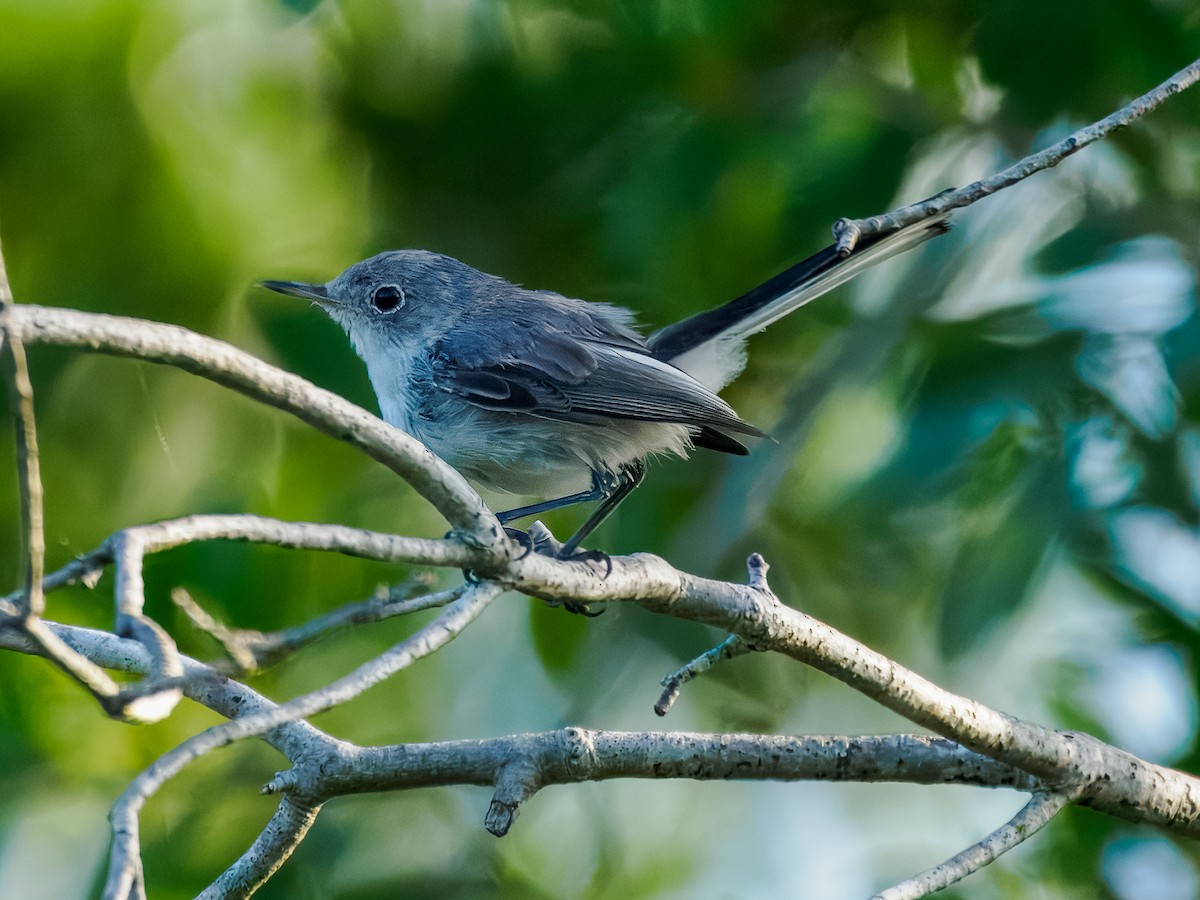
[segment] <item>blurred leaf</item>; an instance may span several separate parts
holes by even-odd
[[[1113,513],[1108,519],[1108,529],[1113,548],[1114,564],[1132,584],[1146,591],[1148,595],[1162,602],[1173,612],[1193,624],[1200,622],[1200,530],[1188,526],[1167,510],[1148,507],[1131,507]]]
[[[953,656],[965,654],[997,620],[1010,614],[1024,599],[1042,571],[1042,562],[1055,543],[1063,520],[1061,511],[1064,488],[1061,465],[1042,456],[1030,443],[1025,427],[1007,422],[999,427],[974,456],[967,482],[956,501],[962,521],[962,535],[942,596],[938,641],[944,653]]]
[[[1101,508],[1113,506],[1128,498],[1137,487],[1144,473],[1144,467],[1134,458],[1130,444],[1130,429],[1110,416],[1095,416],[1070,427],[1067,444],[1069,467],[1070,488],[1077,505],[1082,508]]]
[[[1150,438],[1162,438],[1175,428],[1177,417],[1177,392],[1158,344],[1151,338],[1127,335],[1096,335],[1088,337],[1080,353],[1078,369],[1081,380],[1106,396],[1129,421]]]

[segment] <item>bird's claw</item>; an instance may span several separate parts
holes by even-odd
[[[538,553],[563,562],[602,563],[604,568],[602,577],[605,581],[613,572],[613,562],[608,554],[598,550],[566,550],[540,522],[535,522],[528,532],[506,526],[504,530],[506,535],[521,546],[523,552],[516,559],[522,559],[533,553]],[[562,601],[550,604],[561,607],[571,613],[593,618],[603,614],[605,607],[593,610],[587,603],[576,601]],[[479,584],[481,579],[471,570],[463,569],[463,576],[469,584]]]
[[[605,611],[606,607],[602,607],[598,609],[593,609],[586,603],[575,601],[565,601],[561,603],[563,609],[570,613],[578,615],[582,615],[589,618],[594,618],[602,615]]]
[[[597,550],[564,550],[561,544],[551,555],[556,559],[564,562],[603,563],[606,568],[602,579],[607,579],[612,572],[613,568],[611,557],[607,554]],[[607,607],[593,608],[584,602],[567,600],[559,603],[563,609],[573,614],[594,618],[602,614]]]
[[[535,552],[555,560],[567,562],[605,562],[605,580],[612,572],[612,563],[608,555],[598,551],[587,551],[567,550],[539,520],[530,527],[529,535]],[[594,611],[588,604],[577,601],[551,601],[549,605],[563,608],[573,614],[595,617],[605,612],[603,607]]]
[[[526,532],[518,529],[505,526],[504,531],[507,536],[521,546],[523,551],[516,559],[523,559],[535,551],[535,544],[533,538]]]

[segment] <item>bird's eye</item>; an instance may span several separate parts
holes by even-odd
[[[376,309],[383,313],[390,313],[402,307],[406,300],[405,292],[397,286],[389,284],[376,288],[372,294],[371,300]]]

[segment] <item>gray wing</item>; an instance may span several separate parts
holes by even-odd
[[[435,349],[432,368],[434,386],[481,408],[519,413],[548,419],[598,425],[621,419],[681,424],[696,429],[695,445],[737,454],[746,451],[730,434],[765,436],[760,430],[740,419],[729,405],[685,373],[650,356],[640,336],[626,329],[611,333],[593,320],[593,334],[570,334],[548,328],[500,330],[509,340],[480,341],[481,328],[490,334],[498,333],[481,322],[469,332],[447,335]]]

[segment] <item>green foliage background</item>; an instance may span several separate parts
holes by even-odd
[[[983,175],[1113,109],[1189,62],[1200,40],[1200,12],[1180,0],[815,5],[764,0],[366,2],[0,0],[0,230],[17,300],[167,320],[228,340],[374,409],[365,373],[337,328],[318,313],[252,286],[262,277],[326,279],[366,254],[405,245],[439,250],[528,286],[629,305],[652,327],[730,298],[826,244],[833,219],[875,213]],[[750,368],[725,396],[776,437],[745,460],[663,461],[597,540],[610,551],[651,550],[698,574],[739,580],[749,550],[766,554],[778,594],[952,689],[1048,725],[1086,728],[1152,759],[1197,769],[1196,654],[1200,603],[1200,327],[1193,316],[1200,221],[1200,92],[1181,96],[1135,127],[961,216],[952,235],[824,300],[754,340]],[[613,783],[553,790],[537,798],[502,842],[481,831],[486,791],[462,789],[336,800],[262,897],[526,896],[651,897],[861,896],[948,856],[1010,815],[1021,798],[978,791],[882,786]],[[284,418],[176,371],[40,348],[32,353],[47,494],[49,563],[56,566],[124,525],[198,512],[243,512],[438,536],[445,524],[382,468]],[[511,595],[447,650],[316,723],[359,743],[473,737],[560,726],[653,729],[657,679],[722,636],[624,608],[588,622]],[[135,771],[215,717],[191,706],[156,727],[117,726],[40,660],[1,657],[0,671],[0,896],[75,896],[94,891],[104,863],[107,806]],[[217,654],[172,611],[166,593],[178,583],[234,625],[267,629],[299,622],[405,576],[395,566],[215,544],[155,557],[148,570],[150,609],[193,655]],[[1191,897],[1200,883],[1196,847],[1074,810],[962,889],[968,897]],[[284,762],[265,747],[246,744],[190,767],[142,815],[151,896],[192,896],[246,847],[273,808],[256,790]],[[908,726],[825,678],[775,658],[731,662],[687,690],[667,727],[800,733],[901,731]],[[325,683],[414,628],[407,620],[340,636],[254,681],[279,698]],[[52,597],[51,617],[104,627],[111,621],[106,582],[95,591]],[[15,481],[0,498],[0,577],[16,585],[21,564]],[[550,520],[565,531],[578,512]]]

